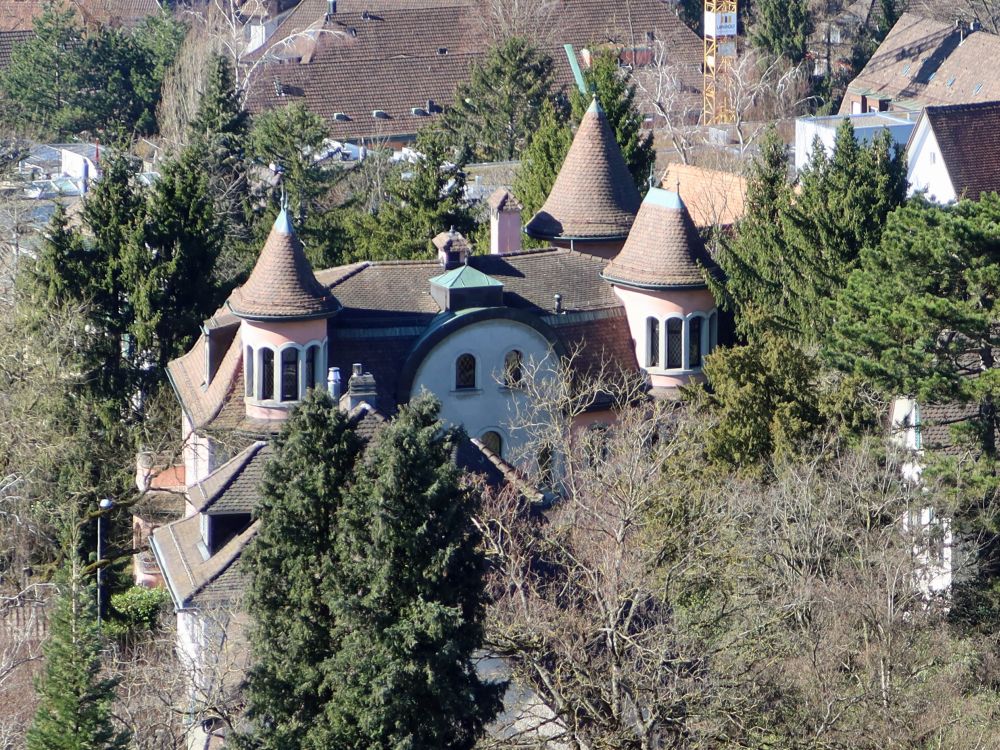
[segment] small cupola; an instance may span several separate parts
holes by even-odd
[[[498,307],[503,305],[503,283],[468,265],[463,265],[430,279],[430,293],[442,311],[454,311],[471,308]]]
[[[467,241],[461,233],[455,231],[453,226],[449,231],[440,233],[431,240],[438,253],[438,259],[443,268],[447,270],[452,269],[464,264],[471,253],[471,249]]]
[[[595,98],[582,119],[553,186],[543,206],[525,226],[525,232],[533,238],[605,257],[614,257],[629,233],[642,200],[605,114]]]

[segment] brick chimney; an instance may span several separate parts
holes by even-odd
[[[499,188],[487,199],[490,210],[490,254],[504,255],[521,251],[521,211],[522,207],[510,191],[504,188]]]

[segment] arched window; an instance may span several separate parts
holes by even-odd
[[[550,445],[544,444],[539,449],[537,455],[537,460],[539,476],[539,483],[543,486],[549,486],[553,483],[554,475],[554,458],[553,451]]]
[[[260,349],[260,378],[261,382],[259,399],[263,400],[270,400],[274,398],[274,350],[267,348]]]
[[[281,402],[298,400],[299,396],[299,350],[295,347],[288,347],[281,351]]]
[[[511,350],[505,355],[504,364],[504,384],[508,387],[515,387],[521,384],[523,380],[523,356],[521,351],[517,350]]]
[[[254,352],[252,346],[247,346],[244,359],[245,395],[248,397],[254,397]]]
[[[318,345],[311,345],[306,349],[305,364],[305,388],[308,389],[321,384],[321,377],[318,363],[320,348]]]
[[[482,444],[491,451],[498,456],[502,455],[503,442],[502,437],[497,431],[487,431],[482,435],[481,440]]]
[[[456,390],[476,389],[476,360],[473,355],[468,353],[460,356],[456,361],[455,378],[455,386]]]
[[[667,320],[666,329],[667,336],[666,353],[667,362],[665,366],[669,369],[679,369],[683,367],[683,354],[682,337],[683,321],[679,318],[671,318]]]
[[[701,367],[702,361],[702,330],[703,318],[696,316],[689,319],[688,323],[689,327],[688,345],[689,369],[693,369]]]
[[[651,317],[647,319],[647,367],[660,367],[660,325],[658,319]]]
[[[712,312],[709,317],[708,322],[708,327],[709,331],[708,338],[708,345],[707,352],[710,353],[716,348],[718,339],[718,317],[716,312]]]

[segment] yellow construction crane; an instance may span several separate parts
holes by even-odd
[[[703,125],[728,123],[734,121],[734,114],[729,93],[729,74],[735,61],[737,52],[737,0],[705,0],[704,11],[704,90]]]

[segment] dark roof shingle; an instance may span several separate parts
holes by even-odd
[[[1000,101],[933,107],[926,107],[924,115],[928,120],[941,151],[941,155],[957,196],[978,200],[981,194],[1000,190]]]

